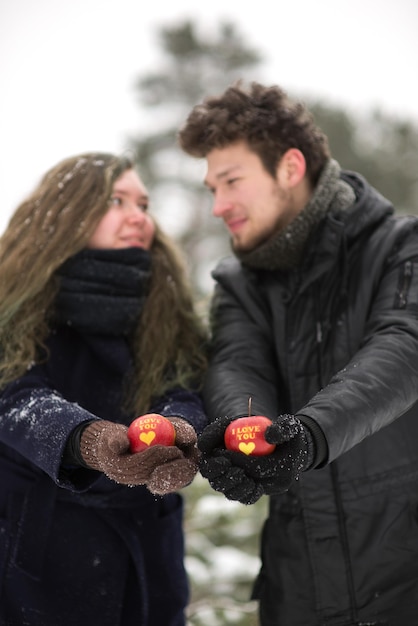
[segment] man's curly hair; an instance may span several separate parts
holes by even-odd
[[[326,161],[330,158],[330,154],[327,137],[315,124],[312,115],[302,102],[291,101],[286,92],[277,86],[267,87],[253,81],[246,90],[240,81],[229,87],[221,96],[209,97],[192,109],[178,137],[181,148],[190,155],[201,158],[207,156],[209,152],[244,140],[251,150],[259,156],[267,172],[275,177],[277,165],[285,152],[291,148],[297,148],[303,153],[307,166],[307,176],[314,186]]]

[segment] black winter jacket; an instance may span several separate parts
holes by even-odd
[[[253,593],[259,600],[262,626],[343,626],[367,624],[414,626],[418,623],[418,404],[418,232],[415,218],[394,218],[392,206],[359,176],[345,171],[342,176],[355,190],[356,202],[349,210],[328,213],[308,243],[301,268],[286,274],[276,271],[249,270],[233,259],[224,260],[215,271],[216,286],[212,315],[214,337],[212,359],[204,394],[210,420],[222,415],[239,416],[248,411],[248,397],[252,396],[252,413],[274,417],[285,412],[318,423],[328,444],[328,456],[322,467],[307,471],[286,494],[270,498],[270,513],[262,534],[262,568]]]

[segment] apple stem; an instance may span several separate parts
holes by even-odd
[[[249,397],[248,404],[248,414],[250,418],[251,415],[251,409],[252,399],[253,398]]]

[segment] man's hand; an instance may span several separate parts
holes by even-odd
[[[298,418],[292,415],[281,415],[269,426],[265,434],[266,441],[276,444],[276,449],[270,455],[253,457],[238,452],[226,450],[223,439],[225,430],[232,418],[220,418],[208,426],[199,437],[198,444],[201,451],[200,470],[214,489],[223,493],[228,499],[237,500],[245,504],[254,504],[263,494],[270,495],[281,493],[288,490],[293,481],[298,479],[301,472],[308,467],[311,457],[309,448],[310,436]]]

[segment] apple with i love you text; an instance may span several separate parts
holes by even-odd
[[[272,424],[271,420],[264,416],[255,415],[246,417],[239,418],[231,422],[226,429],[224,435],[225,446],[228,450],[240,452],[249,456],[263,456],[271,453],[275,450],[276,445],[267,442],[264,437],[265,430]]]
[[[157,445],[170,446],[174,445],[176,433],[175,428],[171,421],[163,416],[155,413],[149,413],[141,416],[133,420],[128,429],[128,436],[130,443],[130,451],[133,453],[140,452],[152,446]]]

